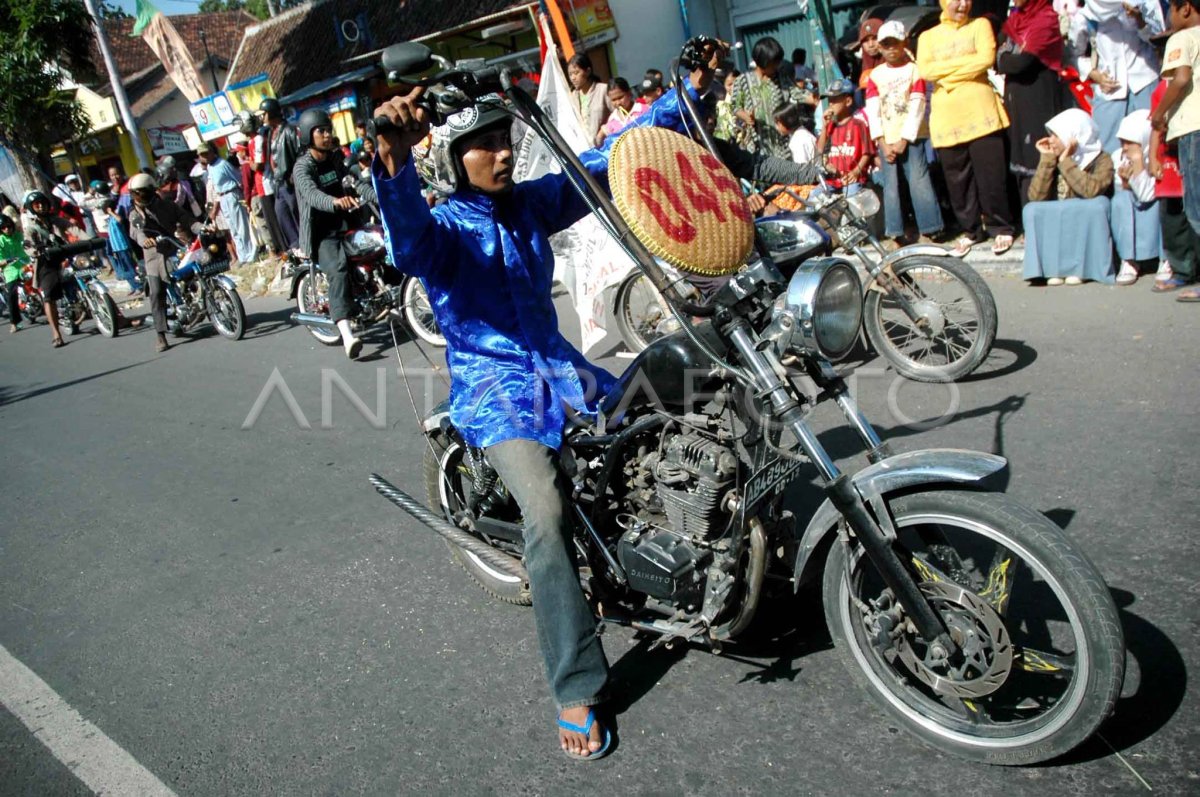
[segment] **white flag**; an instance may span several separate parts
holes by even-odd
[[[550,239],[555,257],[555,278],[567,288],[580,320],[582,347],[585,352],[605,337],[605,290],[618,283],[635,265],[595,216],[590,215]],[[560,65],[556,48],[552,43],[547,50],[537,97],[537,102],[575,153],[582,152],[591,147],[570,97],[570,87]],[[562,171],[549,150],[533,132],[528,131],[518,146],[513,178],[519,182]]]

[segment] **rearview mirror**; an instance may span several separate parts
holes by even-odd
[[[405,42],[392,45],[384,50],[381,58],[382,66],[387,74],[389,80],[395,80],[407,75],[414,75],[427,70],[435,64],[434,56],[430,48],[422,44],[414,42]]]

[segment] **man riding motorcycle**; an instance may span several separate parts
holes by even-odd
[[[356,197],[347,193],[342,180],[349,174],[340,151],[335,147],[330,116],[322,110],[310,109],[301,114],[298,126],[302,145],[308,149],[297,161],[293,170],[293,180],[300,208],[300,247],[306,256],[315,260],[327,278],[330,315],[341,335],[345,352],[350,359],[358,359],[363,343],[353,332],[351,324],[352,289],[349,277],[349,264],[342,241],[342,235],[348,228],[346,214],[358,208],[360,198],[369,201],[375,199],[368,185],[359,188],[369,196]]]
[[[434,135],[434,158],[445,160],[455,188],[446,203],[430,210],[423,198],[412,150],[430,128],[426,112],[418,103],[422,90],[418,90],[383,104],[377,113],[390,119],[394,128],[377,131],[378,154],[371,168],[394,263],[422,279],[447,342],[447,359],[452,377],[450,418],[471,448],[481,448],[519,505],[524,521],[524,563],[529,576],[539,640],[549,682],[558,708],[560,746],[571,757],[590,761],[607,753],[612,738],[607,723],[598,722],[592,707],[602,703],[607,682],[607,664],[591,611],[579,585],[569,523],[570,485],[559,467],[558,453],[568,412],[593,414],[596,401],[613,386],[613,376],[590,364],[560,333],[551,296],[553,257],[547,237],[581,219],[589,211],[564,174],[553,174],[514,186],[510,117],[495,109],[470,108],[451,117]],[[674,89],[631,125],[658,125],[683,131],[678,92]],[[580,154],[588,170],[606,180],[609,150],[618,137],[612,135],[601,148]],[[695,98],[709,84],[720,50],[709,50],[707,68],[694,70],[685,89]],[[797,166],[797,177],[811,177],[812,168]]]
[[[169,276],[166,265],[166,256],[176,251],[177,246],[166,240],[179,232],[197,234],[203,225],[191,217],[172,201],[159,195],[154,178],[141,172],[130,180],[129,187],[133,200],[133,208],[130,214],[130,230],[132,239],[142,247],[146,277],[146,291],[149,297],[156,333],[156,351],[161,352],[167,351],[166,289]]]

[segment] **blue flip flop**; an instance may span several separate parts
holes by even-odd
[[[588,761],[599,759],[608,753],[611,745],[612,737],[610,731],[607,727],[603,727],[603,742],[601,747],[597,750],[588,754],[579,754],[564,750],[565,754],[572,759]],[[590,731],[595,721],[594,713],[589,707],[586,723],[582,726],[576,725],[565,720],[560,715],[556,722],[560,728],[586,736],[590,736]]]

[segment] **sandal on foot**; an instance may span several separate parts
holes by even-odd
[[[1183,291],[1176,297],[1176,301],[1184,303],[1200,303],[1200,288],[1192,288]]]
[[[950,250],[951,255],[957,257],[961,258],[966,256],[978,241],[969,235],[963,235],[958,238]]]
[[[1005,234],[1001,234],[996,236],[993,241],[992,250],[993,255],[999,256],[1009,251],[1014,246],[1014,236]]]
[[[67,345],[66,341],[62,339],[52,340],[52,348],[59,348],[63,347]]]
[[[565,755],[573,759],[587,761],[596,760],[607,754],[611,746],[612,738],[610,731],[606,726],[602,726],[603,738],[601,747],[597,750],[588,754],[579,754],[564,750]],[[583,735],[590,738],[590,731],[595,721],[595,713],[589,708],[586,723],[582,726],[573,724],[563,719],[559,716],[557,720],[558,726],[565,730]]]
[[[1175,291],[1188,285],[1188,281],[1181,277],[1173,276],[1169,279],[1156,282],[1151,291],[1163,293]]]

